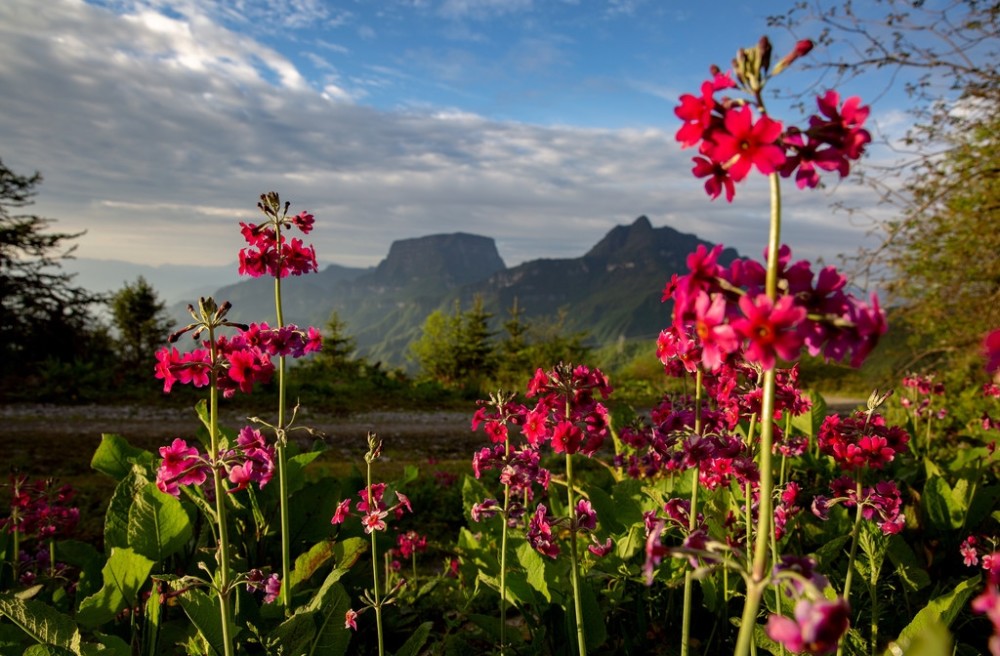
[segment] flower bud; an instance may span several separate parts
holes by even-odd
[[[776,75],[782,71],[799,58],[806,55],[813,49],[814,45],[812,40],[804,39],[797,42],[792,51],[781,60],[774,68],[773,75]]]

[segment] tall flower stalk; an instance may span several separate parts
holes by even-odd
[[[348,628],[357,629],[356,618],[368,609],[373,609],[376,617],[377,641],[379,655],[384,656],[383,608],[387,605],[393,603],[396,595],[405,583],[402,578],[389,590],[384,589],[379,573],[382,567],[378,550],[378,533],[384,533],[388,528],[387,519],[391,516],[400,517],[404,511],[412,512],[412,507],[408,498],[397,490],[395,494],[397,501],[392,507],[387,506],[384,499],[387,484],[373,481],[372,465],[382,454],[382,441],[373,433],[368,433],[368,449],[364,457],[366,464],[366,486],[358,492],[360,499],[354,507],[361,516],[361,521],[364,532],[370,536],[373,588],[363,593],[364,605],[358,612],[350,608],[345,615],[345,624]],[[335,525],[343,523],[350,514],[350,499],[344,499],[339,503],[330,523]]]
[[[693,587],[694,571],[689,567],[685,572],[682,617],[681,656],[687,656],[689,652],[691,620],[693,601]],[[689,534],[694,532],[697,526],[698,490],[700,486],[700,467],[696,465],[692,481],[688,530]],[[702,429],[701,409],[703,382],[703,370],[699,367],[696,373],[695,392],[695,409],[694,432],[696,439],[701,437]]]
[[[218,372],[215,366],[210,371],[209,412],[209,426],[210,442],[209,461],[212,465],[213,486],[216,505],[218,536],[218,554],[219,570],[217,575],[224,656],[233,656],[233,616],[230,601],[232,583],[226,502],[228,494],[223,481],[223,469],[220,462],[220,447],[218,417]],[[207,327],[210,346],[210,362],[217,362],[218,358],[215,336],[215,325],[209,320]]]
[[[705,181],[705,191],[714,199],[722,195],[732,203],[737,186],[755,170],[769,178],[770,214],[765,266],[747,261],[734,261],[728,269],[718,265],[721,245],[709,252],[701,247],[687,259],[691,274],[671,280],[663,297],[674,299],[674,325],[662,334],[658,349],[669,358],[677,358],[689,372],[697,365],[714,372],[729,361],[746,361],[761,370],[760,435],[756,445],[758,515],[754,527],[750,486],[746,487],[747,545],[746,598],[735,652],[740,656],[750,654],[763,593],[772,580],[771,560],[777,560],[774,512],[774,450],[778,359],[795,361],[805,347],[810,354],[843,361],[850,354],[852,365],[859,366],[885,331],[885,319],[874,296],[870,306],[842,292],[847,280],[830,267],[823,270],[814,285],[811,265],[806,261],[790,264],[790,251],[781,245],[782,220],[780,178],[794,176],[798,188],[817,187],[820,171],[835,171],[844,177],[872,138],[862,127],[870,111],[855,97],[843,101],[832,89],[817,98],[818,113],[809,118],[808,128],[787,126],[769,117],[761,95],[767,81],[813,49],[811,41],[800,41],[789,54],[771,67],[771,43],[764,37],[753,47],[739,50],[729,74],[713,66],[710,79],[702,83],[700,95],[683,94],[675,113],[684,123],[676,136],[682,147],[699,146],[692,173]],[[745,98],[714,97],[732,88],[741,92]]]
[[[256,277],[267,274],[274,278],[274,293],[277,329],[279,333],[285,328],[280,281],[287,275],[298,275],[318,270],[313,247],[304,247],[299,239],[288,240],[281,231],[294,225],[304,233],[309,234],[315,217],[305,212],[293,217],[288,216],[289,202],[282,203],[276,191],[261,195],[258,207],[267,218],[263,223],[252,225],[242,224],[244,236],[251,247],[240,251],[240,273]],[[288,425],[286,418],[286,355],[281,351],[278,355],[278,403],[277,422],[275,426],[279,495],[280,530],[282,562],[282,580],[289,580],[291,564],[290,546],[287,467]],[[290,609],[290,586],[282,586],[281,600],[286,609]]]

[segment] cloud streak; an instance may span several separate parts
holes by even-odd
[[[9,0],[0,4],[0,81],[14,92],[0,95],[0,157],[17,172],[41,171],[45,178],[35,210],[59,220],[60,230],[88,230],[80,242],[79,255],[147,263],[216,264],[232,261],[241,245],[237,221],[255,218],[258,194],[272,189],[318,217],[313,239],[322,260],[357,266],[373,265],[386,254],[391,240],[460,230],[494,237],[508,265],[541,257],[574,257],[583,253],[611,228],[645,213],[653,222],[735,246],[747,255],[758,255],[766,239],[767,193],[763,179],[741,188],[734,207],[710,202],[690,174],[690,153],[677,149],[672,128],[598,129],[499,121],[449,108],[385,111],[357,104],[359,96],[328,80],[327,89],[308,80],[289,59],[246,34],[233,32],[191,4],[181,13],[166,15],[144,7],[123,14],[75,0]],[[788,236],[798,255],[831,257],[854,249],[862,232],[829,213],[820,192],[789,200]],[[321,2],[286,2],[283,21],[312,16],[328,22],[344,19],[324,12]],[[528,3],[452,2],[447,11],[463,14],[514,10]]]

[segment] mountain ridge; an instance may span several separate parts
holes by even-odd
[[[375,267],[365,269],[328,265],[317,274],[282,279],[283,315],[286,323],[324,327],[332,312],[336,312],[357,344],[360,353],[391,366],[405,366],[408,344],[419,337],[426,317],[435,310],[451,312],[457,302],[464,310],[479,295],[498,330],[515,298],[527,321],[554,317],[563,311],[566,332],[586,332],[595,346],[623,338],[654,338],[669,321],[669,309],[660,304],[663,285],[673,273],[686,271],[686,256],[701,244],[711,247],[711,243],[668,226],[654,227],[646,216],[639,216],[632,224],[615,226],[585,254],[572,258],[542,258],[507,267],[500,256],[493,238],[460,232],[393,241],[385,258]],[[261,277],[223,286],[214,295],[217,300],[230,300],[234,306],[229,316],[236,322],[274,322],[273,279]],[[181,322],[187,322],[186,304],[173,306],[171,314]],[[739,256],[734,249],[726,248],[719,260],[724,264]]]

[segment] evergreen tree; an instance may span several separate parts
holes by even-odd
[[[313,368],[338,377],[356,376],[365,363],[363,359],[356,357],[356,341],[347,331],[346,323],[342,320],[337,312],[333,310],[324,329],[322,350],[314,356],[310,364]]]
[[[139,276],[134,283],[127,283],[118,291],[114,293],[109,301],[113,323],[117,336],[115,347],[123,373],[128,378],[148,378],[155,360],[155,354],[158,348],[165,344],[176,322],[166,317],[166,305],[158,296],[155,290],[144,277]]]
[[[90,313],[91,305],[102,300],[99,296],[73,284],[73,276],[61,270],[61,261],[70,256],[75,247],[65,245],[83,234],[54,232],[47,230],[54,220],[18,212],[31,205],[41,179],[39,172],[29,176],[16,175],[0,161],[0,377],[8,380],[17,379],[20,385],[38,375],[39,365],[44,361],[68,363],[87,358],[94,354],[96,329]]]

